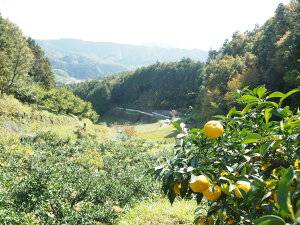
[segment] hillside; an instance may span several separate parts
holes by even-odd
[[[269,18],[262,27],[257,27],[251,31],[243,33],[235,32],[232,36],[232,40],[226,41],[222,47],[217,51],[211,51],[204,70],[200,76],[202,77],[202,84],[198,91],[198,95],[194,109],[194,117],[197,123],[202,123],[217,114],[223,114],[233,106],[236,106],[232,101],[233,97],[230,93],[247,86],[253,88],[263,84],[269,91],[275,91],[286,92],[300,85],[300,65],[299,61],[300,55],[300,34],[299,29],[300,5],[300,1],[292,1],[287,5],[279,4],[273,17]],[[300,99],[300,95],[298,92],[289,100],[288,104],[295,108],[299,107]]]
[[[126,107],[145,110],[164,109],[168,110],[177,109],[188,109],[191,105],[195,104],[196,93],[201,81],[199,75],[203,68],[204,64],[200,62],[196,62],[190,59],[182,59],[181,61],[168,63],[158,63],[145,67],[140,68],[134,71],[127,72],[96,81],[88,81],[80,84],[75,88],[74,93],[84,100],[92,103],[95,110],[100,114],[104,113],[116,106]]]
[[[121,44],[105,42],[91,42],[74,39],[60,39],[58,40],[37,40],[38,44],[42,47],[50,61],[58,82],[67,82],[67,79],[62,79],[62,77],[66,78],[82,80],[89,79],[94,79],[136,68],[142,66],[146,66],[154,63],[158,61],[163,62],[179,61],[183,58],[190,58],[194,60],[205,61],[209,52],[196,49],[188,50],[190,49],[167,48],[152,46],[140,46],[125,44]]]

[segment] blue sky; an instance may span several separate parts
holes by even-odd
[[[290,1],[288,0],[194,0],[81,0],[0,0],[0,11],[2,15],[18,25],[23,31],[25,35],[38,39],[76,38],[91,41],[102,41],[133,44],[154,43],[152,42],[163,43],[182,48],[196,48],[205,50],[214,49],[218,49],[223,43],[226,38],[230,39],[231,35],[237,30],[242,32],[253,29],[256,24],[262,25],[269,17],[273,16],[279,2],[286,4]]]

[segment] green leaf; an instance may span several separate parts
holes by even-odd
[[[172,206],[174,202],[174,201],[176,197],[176,195],[174,191],[172,190],[171,192],[171,189],[168,193],[168,198]]]
[[[202,131],[202,130],[198,128],[194,128],[190,130],[189,133],[197,133]]]
[[[259,142],[260,139],[262,138],[260,134],[254,133],[249,135],[248,134],[245,138],[245,140],[240,144],[245,144]]]
[[[252,103],[247,105],[245,105],[247,106],[243,109],[241,113],[243,114],[249,111],[253,106],[257,104],[258,103]]]
[[[285,94],[280,100],[279,106],[281,106],[282,103],[284,99],[295,93],[300,91],[300,88],[295,88],[297,89],[294,89]]]
[[[242,145],[245,144],[255,143],[260,142],[256,139],[249,139],[245,140],[241,143]]]
[[[293,215],[292,205],[291,204],[289,187],[292,180],[294,176],[294,171],[292,167],[290,167],[287,172],[283,175],[279,182],[277,198],[280,209],[284,211],[289,214]]]
[[[213,117],[221,119],[224,121],[226,120],[226,117],[218,115],[214,116]]]
[[[231,117],[231,116],[236,110],[236,108],[234,107],[228,112],[227,116],[230,117]]]
[[[263,157],[264,157],[267,152],[271,146],[272,146],[273,142],[267,142],[265,143],[260,147],[259,152],[262,158]]]
[[[283,95],[286,95],[281,92],[275,92],[271,93],[268,97],[267,95],[267,99],[272,98],[277,98],[275,97],[281,98],[285,96]]]
[[[264,87],[259,87],[257,90],[257,94],[260,99],[267,94],[266,91],[268,90]]]
[[[259,178],[261,177],[253,176],[253,180],[254,179],[252,183],[251,184],[255,186],[257,186],[261,188],[263,188],[267,185],[266,184],[263,179]]]
[[[263,216],[258,219],[254,224],[255,225],[284,225],[286,224],[284,220],[278,216],[272,215],[265,215],[267,216]]]
[[[272,106],[276,108],[278,108],[279,107],[277,103],[269,101],[265,101],[267,102],[262,102],[258,104],[257,108],[260,108],[266,106]]]
[[[187,180],[186,180],[182,182],[181,181],[181,186],[180,193],[181,197],[185,197],[185,195],[186,195],[188,190],[189,184]]]
[[[258,101],[258,98],[255,97],[250,95],[243,95],[243,96],[237,99],[237,101],[250,102]]]
[[[191,160],[191,167],[196,168],[198,167],[199,163],[197,158],[195,157],[194,156]]]
[[[181,126],[177,123],[171,123],[176,129],[177,127],[177,130],[181,131],[182,130]]]
[[[268,109],[265,109],[264,115],[266,123],[268,123],[270,118],[272,117],[272,113],[269,113],[274,109],[270,108],[266,108]]]
[[[285,118],[291,115],[292,113],[289,109],[289,107],[283,107],[285,108],[281,108],[273,109],[271,112],[272,114],[276,116]]]
[[[299,126],[300,128],[300,120],[293,122],[289,124],[292,129]]]
[[[197,201],[198,206],[201,202],[203,197],[203,194],[201,193],[197,193],[196,199]]]

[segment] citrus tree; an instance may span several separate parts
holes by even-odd
[[[252,90],[245,88],[233,94],[238,104],[228,112],[226,116],[215,116],[217,120],[206,123],[203,129],[189,129],[183,124],[173,124],[176,129],[178,142],[175,147],[177,151],[172,159],[154,168],[153,172],[156,177],[162,180],[162,189],[172,204],[176,197],[189,198],[195,197],[199,205],[196,211],[197,216],[195,220],[196,224],[282,224],[299,224],[300,219],[297,215],[297,211],[300,207],[300,176],[298,160],[300,153],[299,145],[300,119],[300,114],[299,110],[292,111],[288,106],[284,106],[283,102],[287,97],[300,90],[295,89],[285,94],[280,92],[269,93],[265,87],[258,87]],[[204,198],[208,204],[200,204]]]

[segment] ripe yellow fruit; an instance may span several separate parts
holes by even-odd
[[[221,188],[222,192],[227,193],[225,194],[230,195],[229,188],[230,187],[226,184],[221,184]]]
[[[235,195],[239,198],[243,198],[243,197],[239,189],[241,189],[245,191],[247,193],[251,188],[251,187],[249,182],[241,181],[236,185],[236,188],[234,190]]]
[[[175,181],[173,188],[175,193],[178,194],[180,194],[181,186],[180,182],[179,181]]]
[[[234,222],[234,220],[233,219],[229,219],[227,222],[227,224],[233,224]]]
[[[205,224],[206,220],[206,216],[204,216],[198,224],[199,225],[205,225],[206,223]],[[209,217],[207,220],[207,221],[209,225],[213,225],[214,223],[214,221],[212,217]]]
[[[192,177],[192,178],[189,184],[191,189],[195,192],[201,192],[208,188],[210,186],[210,182],[208,178],[204,175],[199,175],[201,176]]]
[[[204,134],[209,137],[212,138],[217,138],[222,135],[222,134],[224,130],[222,124],[220,122],[212,120],[212,121],[207,122],[204,126]]]
[[[220,186],[216,185],[214,185],[212,190],[212,186],[209,188],[208,188],[202,192],[205,197],[209,200],[213,201],[219,199],[221,195],[222,191]]]

